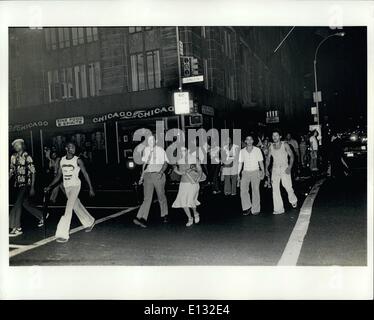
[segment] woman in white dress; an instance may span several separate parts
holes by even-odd
[[[182,148],[181,157],[177,162],[177,166],[173,169],[177,174],[181,175],[181,179],[177,196],[172,206],[174,208],[183,208],[187,216],[188,220],[186,226],[189,227],[195,222],[195,224],[199,223],[200,219],[199,213],[198,213],[196,208],[200,203],[197,198],[198,198],[199,190],[200,189],[199,182],[201,178],[202,174],[202,169],[198,160],[195,154],[188,152],[186,148]],[[193,217],[192,217],[190,209],[191,208],[193,213]]]

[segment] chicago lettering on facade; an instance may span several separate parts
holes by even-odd
[[[118,119],[122,120],[126,119],[145,118],[154,116],[159,114],[173,112],[174,110],[174,106],[169,106],[167,107],[160,107],[148,110],[126,111],[115,112],[106,114],[101,116],[95,117],[92,120],[93,123],[98,123],[113,119]]]
[[[22,124],[10,125],[9,127],[9,131],[12,132],[21,131],[33,128],[34,127],[45,127],[49,125],[48,121],[34,121],[36,122],[31,122],[26,124]]]

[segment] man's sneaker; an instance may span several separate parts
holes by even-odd
[[[274,211],[273,214],[275,215],[284,214],[284,211]]]
[[[10,231],[9,236],[10,237],[16,237],[23,234],[22,229],[23,228],[14,228]]]
[[[251,212],[251,208],[250,208],[246,210],[243,210],[243,215],[246,216],[250,214]]]
[[[87,227],[85,230],[85,232],[91,232],[95,225],[96,221],[95,219],[91,226]]]
[[[297,202],[290,204],[293,206],[291,207],[295,209],[296,207],[297,209]]]
[[[133,219],[133,223],[136,225],[141,226],[139,227],[145,228],[147,227],[145,223],[144,223],[139,219],[137,217]]]
[[[260,212],[252,212],[252,215],[256,215],[255,216],[260,214]]]
[[[39,219],[38,227],[43,227],[44,225],[44,219],[43,217],[40,221]],[[49,212],[48,214],[47,212],[45,220],[46,218],[47,220],[49,216]]]
[[[68,242],[68,239],[61,238],[57,238],[56,241],[56,242],[60,243],[64,243]]]

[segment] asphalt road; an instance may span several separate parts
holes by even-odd
[[[308,232],[305,238],[298,262],[298,265],[320,266],[330,265],[351,266],[360,266],[367,265],[367,188],[366,171],[362,170],[353,172],[352,176],[343,179],[333,180],[327,180],[322,186],[315,201]]]
[[[126,208],[135,208],[133,210],[98,224],[91,233],[79,232],[72,234],[68,243],[62,244],[53,241],[10,258],[10,265],[44,265],[48,266],[67,265],[139,265],[146,266],[161,265],[220,265],[275,266],[281,257],[298,217],[299,211],[286,206],[287,214],[272,216],[271,190],[262,190],[262,213],[258,216],[245,216],[241,214],[240,200],[238,196],[211,195],[207,188],[199,197],[202,204],[199,208],[202,222],[189,228],[185,228],[186,218],[181,209],[169,209],[170,222],[164,225],[160,220],[158,203],[154,203],[151,210],[148,229],[141,229],[133,224],[132,220],[136,214],[137,198],[141,199],[141,195],[134,192],[98,192],[96,199],[89,199],[83,191],[82,202],[88,206],[113,206],[113,209],[90,209],[91,214],[97,219],[108,216]],[[335,189],[334,182],[327,181],[322,187],[315,203],[309,229],[299,259],[299,265],[326,265],[337,264],[348,265],[365,263],[366,251],[366,203],[362,202],[366,190],[355,188],[355,196],[342,198],[342,193],[351,194],[349,190],[344,188]],[[13,245],[29,245],[44,238],[44,231],[36,227],[32,217],[24,214],[24,235],[10,240]],[[63,212],[63,208],[50,209],[51,215],[47,227],[47,237],[53,236],[58,220]],[[297,183],[295,189],[301,205],[314,182],[310,180]],[[169,208],[176,195],[175,191],[168,191]],[[75,216],[72,222],[72,229],[80,225]],[[362,187],[364,180],[360,180]]]

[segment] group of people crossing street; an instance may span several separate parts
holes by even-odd
[[[238,187],[243,215],[257,215],[261,213],[261,185],[272,190],[273,214],[283,214],[285,210],[280,188],[281,184],[287,192],[289,202],[293,208],[297,208],[298,201],[293,188],[293,181],[298,177],[300,168],[307,166],[307,138],[302,136],[299,143],[288,133],[284,141],[279,130],[273,130],[270,137],[249,134],[243,137],[242,145],[234,144],[231,137],[221,146],[215,141],[199,146],[194,142],[189,144],[189,148],[185,147],[181,148],[176,161],[172,162],[164,148],[158,145],[156,137],[152,134],[146,138],[145,146],[141,152],[142,168],[138,184],[143,186],[144,198],[132,223],[146,229],[150,211],[152,207],[154,191],[156,192],[161,218],[164,223],[169,222],[169,206],[165,188],[170,174],[176,176],[179,183],[178,193],[170,207],[177,209],[182,209],[186,216],[186,227],[200,223],[200,214],[197,209],[207,188],[200,189],[200,184],[210,184],[212,194],[217,195],[223,191],[224,197],[236,197]],[[72,215],[74,211],[88,233],[95,227],[95,218],[88,212],[79,199],[81,187],[80,172],[88,184],[90,197],[95,196],[90,177],[81,158],[77,157],[77,147],[72,141],[65,145],[66,154],[60,157],[57,153],[46,150],[46,157],[48,161],[48,170],[51,175],[51,181],[43,191],[51,194],[50,200],[54,203],[61,190],[67,200],[64,213],[57,224],[55,234],[56,242],[68,242]],[[10,162],[10,178],[14,178],[14,185],[16,192],[16,200],[9,216],[10,237],[15,237],[22,234],[21,220],[22,208],[31,213],[37,220],[37,226],[42,227],[45,223],[42,212],[30,204],[29,197],[35,196],[35,180],[36,170],[32,159],[25,149],[25,142],[21,139],[16,139],[11,143],[14,150]],[[310,154],[310,171],[318,170],[316,158],[318,150],[317,134],[313,133],[310,138],[311,149]]]

